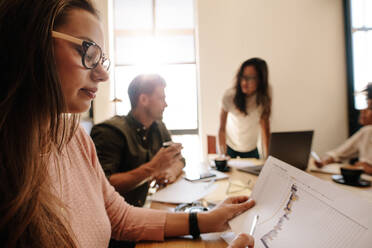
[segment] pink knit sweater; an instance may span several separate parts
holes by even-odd
[[[110,237],[122,240],[163,240],[166,213],[161,211],[133,207],[126,203],[124,199],[117,193],[107,180],[99,163],[96,153],[94,144],[84,130],[80,126],[73,138],[64,150],[62,155],[57,155],[52,158],[50,173],[52,177],[56,193],[67,206],[67,215],[72,228],[80,247],[107,247],[109,242]],[[60,172],[57,174],[56,166],[60,167]]]

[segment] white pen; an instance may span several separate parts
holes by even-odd
[[[254,234],[255,228],[259,218],[259,215],[258,214],[254,217],[250,232],[249,234],[252,236]]]

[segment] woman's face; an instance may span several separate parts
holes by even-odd
[[[365,109],[360,111],[359,122],[362,125],[372,125],[372,99],[368,99],[368,107]]]
[[[258,84],[258,77],[257,72],[254,66],[246,66],[243,71],[243,74],[241,78],[240,79],[240,86],[243,93],[248,96],[253,94],[256,92]]]
[[[97,67],[93,69],[86,69],[82,63],[82,46],[62,39],[54,39],[54,48],[56,65],[61,84],[61,86],[67,108],[67,112],[72,113],[79,113],[87,111],[91,105],[91,101],[95,98],[99,83],[108,79],[108,73],[99,62]],[[93,15],[87,11],[79,9],[72,9],[68,14],[66,23],[54,30],[62,33],[87,41],[93,41],[103,49],[104,45],[103,29],[98,19]]]

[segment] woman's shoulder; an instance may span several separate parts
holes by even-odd
[[[372,136],[372,125],[368,125],[361,127],[359,131],[358,132],[367,134],[371,134]]]
[[[75,146],[74,147],[89,153],[95,152],[94,145],[91,139],[91,138],[85,129],[80,125],[79,125],[76,130],[71,141],[71,146]]]
[[[236,91],[235,87],[230,88],[226,89],[224,93],[223,98],[224,101],[228,100],[232,100],[234,97],[236,93]]]
[[[236,88],[235,87],[231,87],[227,89],[226,88],[224,95],[230,96],[234,96],[236,93]]]
[[[225,111],[229,111],[234,106],[233,101],[235,94],[235,89],[233,88],[228,88],[224,93],[222,100],[222,107]]]

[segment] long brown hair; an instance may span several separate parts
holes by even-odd
[[[78,8],[86,10],[95,15],[97,14],[89,0],[6,0],[0,2],[0,44],[1,52],[0,67],[2,71],[0,75],[0,222],[0,247],[77,247],[76,243],[67,220],[62,214],[65,207],[52,191],[50,178],[48,172],[48,167],[51,154],[61,152],[62,148],[71,138],[78,124],[79,116],[66,114],[66,108],[55,64],[51,31],[58,26],[66,22],[69,10]]]
[[[243,74],[244,70],[247,66],[253,66],[256,70],[258,77],[257,94],[256,102],[257,106],[263,106],[262,118],[269,118],[271,113],[271,98],[269,90],[268,72],[268,68],[267,64],[263,59],[257,58],[251,58],[242,63],[236,75],[235,80],[235,85],[236,93],[233,100],[235,105],[238,110],[246,115],[248,114],[246,107],[246,95],[242,91],[240,83],[242,79]]]

